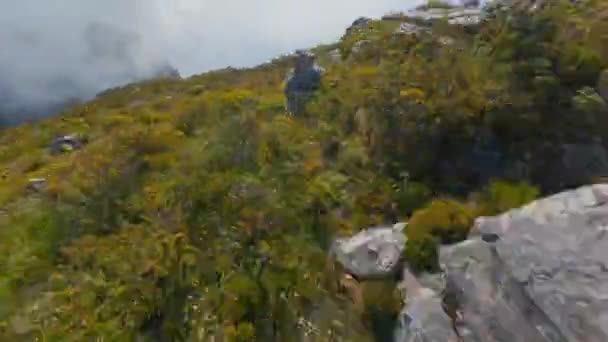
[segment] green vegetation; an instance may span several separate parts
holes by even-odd
[[[452,27],[448,32],[456,44],[440,44],[430,36],[391,35],[396,23],[371,22],[371,30],[346,34],[337,45],[345,55],[345,63],[328,65],[322,87],[301,117],[286,117],[281,85],[291,60],[286,56],[252,69],[224,69],[183,80],[161,79],[110,90],[88,103],[75,105],[54,118],[0,131],[0,340],[81,341],[86,340],[143,341],[291,341],[305,335],[313,341],[372,341],[372,326],[395,313],[385,296],[376,296],[371,288],[366,300],[367,314],[353,319],[351,300],[337,292],[327,264],[327,247],[334,237],[349,235],[366,226],[409,219],[406,259],[419,269],[436,269],[436,243],[463,240],[475,216],[493,214],[530,201],[541,193],[558,190],[544,183],[547,170],[539,152],[529,175],[490,183],[476,171],[477,161],[465,158],[483,132],[492,132],[506,159],[522,156],[547,140],[552,146],[594,134],[608,141],[606,102],[594,90],[601,70],[608,68],[606,3],[598,0],[559,3],[531,16],[499,14],[473,34]],[[51,155],[47,148],[54,137],[70,133],[85,134],[88,141],[82,148]],[[46,185],[38,190],[27,189],[30,178],[46,178]],[[362,38],[372,41],[358,53],[351,53],[353,44]],[[322,55],[334,46],[318,48]]]

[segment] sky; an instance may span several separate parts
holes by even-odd
[[[252,66],[297,49],[335,41],[341,36],[348,25],[359,16],[378,17],[390,11],[409,9],[426,1],[419,0],[103,0],[0,0],[0,112],[19,118],[33,115],[67,99],[74,97],[87,98],[104,89],[149,76],[168,63],[178,69],[183,77],[227,66],[240,67]]]

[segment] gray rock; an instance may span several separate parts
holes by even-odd
[[[425,288],[413,274],[406,268],[403,273],[403,279],[400,286],[406,289],[406,298],[407,304],[399,315],[394,338],[395,342],[444,342],[458,341],[458,337],[453,329],[452,321],[442,308],[442,300],[438,293],[428,288]]]
[[[456,324],[462,338],[468,341],[586,341],[593,342],[608,341],[608,233],[608,183],[584,187],[554,195],[495,217],[485,217],[477,220],[471,234],[471,239],[454,246],[441,248],[440,261],[447,275],[446,298],[452,298],[464,319]]]
[[[356,43],[352,46],[351,51],[352,54],[356,54],[360,53],[362,49],[371,44],[373,42],[370,40],[361,40],[356,42],[354,42]]]
[[[418,35],[426,32],[430,32],[430,28],[407,22],[404,22],[400,24],[400,26],[395,30],[394,34],[404,34],[408,35],[413,34],[418,34]]]
[[[478,8],[471,8],[455,7],[457,8],[443,9],[438,8],[424,9],[418,9],[406,12],[404,16],[414,19],[422,20],[427,22],[431,22],[443,19],[447,19],[450,24],[453,24],[467,26],[480,24],[479,23],[481,15],[481,10]]]
[[[50,148],[52,153],[59,153],[73,150],[81,148],[84,144],[83,140],[78,136],[74,134],[62,136],[55,138],[51,144]]]
[[[371,21],[371,19],[366,17],[360,17],[357,19],[348,27],[346,31],[349,32],[353,30],[360,29],[367,27],[368,25]]]
[[[394,275],[397,271],[405,245],[406,239],[403,229],[405,228],[405,224],[397,224],[392,227],[376,227],[363,230],[350,238],[340,239],[336,240],[331,250],[337,261],[350,273],[359,278],[370,278],[383,277]]]
[[[607,69],[600,73],[600,75],[598,79],[597,88],[598,93],[607,101],[608,101],[608,69]]]
[[[32,178],[30,179],[29,179],[27,188],[34,191],[40,191],[47,187],[48,181],[44,178]]]
[[[529,300],[520,284],[515,281],[503,266],[500,259],[496,257],[489,243],[479,239],[474,239],[449,247],[440,249],[440,261],[447,275],[447,282],[444,294],[444,302],[449,311],[453,310],[456,316],[460,318],[454,323],[459,335],[466,341],[511,341],[515,342],[540,341],[564,341],[554,324],[545,317],[544,313],[540,310]]]

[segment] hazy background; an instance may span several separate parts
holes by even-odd
[[[426,1],[422,0],[144,0],[0,0],[0,108],[0,112],[11,121],[20,121],[55,111],[69,98],[88,98],[106,88],[153,76],[168,65],[175,66],[183,77],[225,66],[251,66],[296,49],[334,41],[340,37],[348,25],[359,16],[378,17],[392,10],[405,10]]]

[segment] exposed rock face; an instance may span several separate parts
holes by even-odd
[[[504,268],[510,271],[515,281],[522,286],[531,301],[541,309],[569,341],[608,341],[608,236],[606,227],[608,223],[608,184],[583,187],[572,191],[561,193],[533,203],[523,208],[509,212],[497,217],[479,219],[473,232],[483,236],[493,235],[500,238],[492,245],[498,257],[504,264]]]
[[[346,31],[347,33],[353,30],[364,28],[371,22],[371,19],[366,17],[360,17],[357,19],[348,27]]]
[[[395,34],[420,34],[426,32],[430,32],[430,28],[428,27],[422,26],[412,23],[406,22],[402,22],[395,32]]]
[[[445,294],[445,298],[457,311],[462,319],[454,323],[460,336],[466,341],[564,341],[557,328],[533,302],[528,299],[522,286],[513,279],[498,257],[494,254],[490,244],[478,238],[442,250],[441,259],[445,266],[447,274],[447,284]]]
[[[479,25],[481,14],[481,10],[478,8],[454,7],[456,8],[442,9],[438,8],[422,9],[416,9],[405,13],[406,17],[430,22],[442,19],[447,17],[448,23],[455,25],[470,26]]]
[[[352,48],[351,51],[352,54],[358,54],[366,46],[371,44],[373,42],[370,40],[360,40],[355,43]]]
[[[295,68],[291,69],[288,73],[286,84],[284,91],[287,99],[287,111],[293,114],[299,114],[304,108],[307,100],[314,91],[318,89],[320,86],[323,69],[315,63],[315,56],[309,52],[299,51],[296,54],[296,63]]]
[[[454,298],[463,318],[456,327],[465,341],[582,341],[599,342],[608,340],[608,236],[606,228],[608,224],[608,184],[600,184],[561,193],[532,203],[522,208],[510,211],[499,216],[478,219],[471,235],[471,239],[457,245],[443,248],[439,254],[447,276],[446,296]]]
[[[458,341],[458,337],[453,329],[450,317],[446,313],[443,309],[442,300],[438,293],[428,288],[423,287],[413,274],[412,275],[406,267],[403,274],[402,286],[406,288],[406,298],[407,304],[399,315],[394,341],[397,342],[436,342],[443,341],[447,342]]]
[[[608,184],[599,184],[557,194],[495,217],[482,217],[477,220],[468,240],[455,245],[441,247],[440,259],[446,282],[444,291],[436,291],[426,288],[406,268],[401,285],[406,288],[407,304],[401,314],[396,334],[397,341],[450,341],[457,337],[459,341],[508,341],[593,342],[608,341],[608,209]]]
[[[371,278],[384,277],[393,275],[398,271],[398,267],[405,245],[406,239],[403,231],[405,224],[397,224],[392,227],[382,227],[370,228],[362,231],[350,238],[337,240],[332,247],[332,253],[348,272],[359,278]]]

